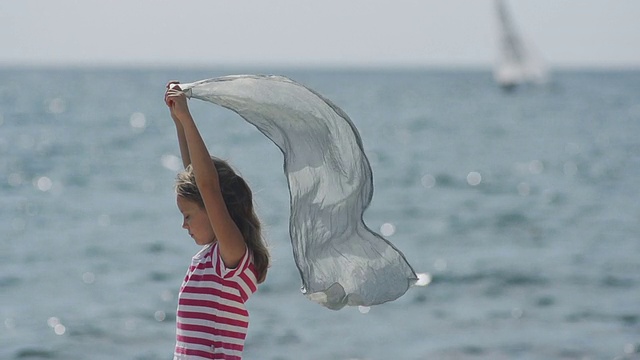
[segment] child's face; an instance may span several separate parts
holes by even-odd
[[[215,241],[215,234],[205,209],[201,207],[195,202],[187,199],[181,196],[177,196],[177,205],[183,216],[183,221],[182,228],[186,229],[198,245],[205,245]]]

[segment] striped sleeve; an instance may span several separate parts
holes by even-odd
[[[218,243],[217,242],[213,248],[213,252],[212,256],[216,260],[212,262],[216,265],[215,268],[215,274],[223,278],[228,279],[238,276],[246,270],[251,264],[251,254],[247,246],[245,253],[235,268],[227,268],[224,263],[220,255]]]

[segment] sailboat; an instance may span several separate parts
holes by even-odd
[[[504,0],[495,0],[496,11],[498,19],[499,49],[498,58],[493,73],[495,81],[505,90],[512,90],[517,86],[523,84],[541,84],[548,81],[548,69],[535,50],[531,43],[525,41],[518,32],[512,20],[511,15]]]

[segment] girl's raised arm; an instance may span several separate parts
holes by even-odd
[[[186,168],[191,162],[188,148],[183,128],[181,123],[174,112],[174,109],[171,105],[171,101],[168,96],[170,88],[176,84],[180,83],[176,81],[170,81],[167,85],[167,91],[164,99],[166,103],[170,110],[171,116],[175,124],[181,157],[183,163],[183,167]]]
[[[175,84],[172,88],[168,89],[165,97],[165,101],[171,110],[172,116],[181,127],[177,127],[178,134],[183,161],[190,161],[193,168],[197,186],[203,201],[216,238],[219,244],[219,248],[222,259],[227,268],[235,268],[246,252],[246,243],[239,229],[231,217],[228,211],[222,195],[217,171],[209,153],[188,108],[186,96]],[[183,136],[182,143],[179,136]]]

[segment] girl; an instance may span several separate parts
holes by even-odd
[[[227,163],[219,159],[211,157],[189,111],[186,97],[176,82],[170,82],[165,93],[165,101],[175,123],[182,160],[186,169],[178,175],[176,183],[177,205],[183,216],[182,226],[202,249],[194,256],[179,293],[176,322],[177,326],[174,360],[195,359],[241,359],[248,326],[248,313],[244,305],[249,296],[257,290],[257,285],[265,280],[270,258],[260,232],[260,223],[254,211],[251,190],[243,179],[235,173]]]

